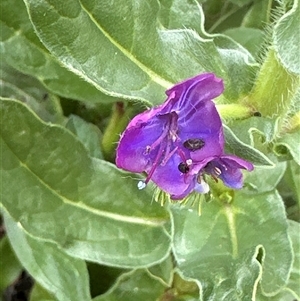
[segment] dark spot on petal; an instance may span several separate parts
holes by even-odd
[[[254,112],[253,115],[253,116],[257,117],[261,117],[262,116],[260,112],[256,111],[258,112]]]
[[[200,149],[204,147],[205,143],[202,139],[196,138],[192,139],[189,139],[184,142],[183,145],[185,148],[191,151],[195,151]]]
[[[178,167],[179,171],[185,174],[186,173],[188,173],[190,169],[189,167],[186,163],[182,162],[178,165]]]

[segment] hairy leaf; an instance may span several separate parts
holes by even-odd
[[[294,292],[295,296],[299,299],[300,299],[300,250],[300,241],[299,237],[300,229],[300,224],[297,222],[290,220],[289,221],[289,233],[292,243],[294,254],[294,261],[289,279],[287,286],[287,288]]]
[[[299,148],[300,134],[300,130],[297,131],[292,133],[287,133],[282,137],[277,140],[274,146],[274,151],[277,155],[285,157],[290,156],[296,161],[299,166],[300,164],[300,155]]]
[[[262,30],[254,28],[240,27],[236,27],[238,28],[232,28],[225,31],[224,34],[230,37],[247,49],[253,56],[254,57],[258,57],[261,45],[262,45],[264,39],[263,32]]]
[[[296,74],[300,74],[299,46],[299,22],[300,8],[298,0],[294,0],[294,4],[291,10],[290,10],[280,18],[274,28],[274,32],[273,37],[275,50],[280,61],[287,70]]]
[[[101,296],[94,298],[93,301],[115,301],[120,300],[124,301],[141,300],[148,301],[159,300],[159,298],[163,293],[166,288],[164,284],[150,274],[147,270],[141,269],[129,272],[121,275],[115,284],[108,292]]]
[[[100,146],[100,140],[102,136],[102,135],[98,127],[93,124],[87,122],[79,117],[75,115],[71,115],[68,120],[67,125],[66,123],[66,128],[72,131],[78,138],[83,144],[89,152],[89,155],[96,158],[101,159],[103,158]]]
[[[28,74],[36,78],[48,89],[54,93],[64,97],[71,98],[83,101],[96,102],[114,102],[115,99],[105,95],[75,74],[62,67],[59,63],[42,44],[36,36],[25,7],[23,1],[15,0],[2,0],[0,3],[0,19],[1,23],[0,40],[0,54],[7,63],[23,73]],[[41,18],[45,18],[47,15],[40,15]],[[95,65],[93,68],[97,68]],[[36,13],[41,14],[41,12]]]
[[[57,301],[50,293],[37,283],[35,283],[30,294],[30,301]]]
[[[274,164],[268,157],[258,150],[247,144],[246,144],[240,140],[238,138],[232,131],[229,127],[225,126],[224,127],[224,132],[226,143],[226,148],[228,153],[231,153],[243,158],[258,166],[269,166],[274,167]]]
[[[169,226],[169,217],[167,212],[157,204],[151,202],[151,195],[148,190],[139,191],[136,186],[137,182],[128,174],[117,170],[113,165],[99,159],[91,159],[83,145],[69,131],[62,127],[46,124],[40,120],[23,104],[17,101],[1,100],[1,142],[2,154],[1,171],[3,187],[1,194],[3,205],[16,222],[34,237],[49,240],[58,244],[64,251],[73,256],[101,263],[123,267],[138,267],[153,264],[160,261],[167,256],[170,247]],[[18,185],[18,189],[12,188]]]
[[[0,295],[2,295],[5,289],[15,281],[20,274],[22,270],[22,267],[20,263],[16,257],[10,245],[9,240],[5,235],[0,241],[0,252],[1,256],[0,257]]]
[[[288,232],[292,242],[294,254],[294,259],[292,269],[289,275],[289,280],[286,286],[279,293],[274,296],[269,297],[263,294],[263,292],[259,289],[255,299],[257,301],[295,301],[300,300],[300,246],[299,233],[300,227],[299,223],[289,220],[289,227]]]
[[[63,5],[60,0],[46,1],[25,0],[32,21],[39,37],[53,55],[67,68],[71,70],[99,89],[111,95],[145,101],[149,104],[157,104],[162,102],[165,89],[170,87],[177,82],[205,71],[212,71],[227,81],[228,96],[235,99],[251,87],[251,81],[248,77],[253,76],[253,69],[256,65],[255,61],[247,51],[229,39],[220,37],[216,47],[213,41],[213,37],[201,37],[194,31],[190,29],[179,29],[169,30],[161,27],[159,22],[161,10],[160,4],[154,0],[149,0],[140,2],[119,0],[115,1],[106,0],[99,2],[66,0]],[[242,79],[241,75],[245,75],[249,80]]]
[[[272,168],[266,168],[257,166],[252,172],[245,173],[246,176],[245,181],[245,185],[244,192],[254,194],[266,192],[274,190],[284,175],[287,166],[286,162],[279,162]]]
[[[48,290],[61,301],[86,300],[86,301],[90,300],[88,277],[88,275],[85,262],[79,259],[72,258],[59,249],[56,245],[33,237],[27,233],[23,227],[7,214],[5,214],[5,223],[7,230],[7,234],[14,250],[18,258],[28,272],[44,287]]]
[[[14,99],[19,100],[27,104],[38,116],[45,121],[56,122],[58,123],[63,121],[62,111],[58,97],[50,93],[33,77],[25,75],[17,71],[9,66],[5,64],[1,60],[0,65],[0,97],[6,98],[10,98]]]
[[[175,258],[182,273],[187,277],[198,280],[203,288],[205,300],[217,296],[214,300],[226,300],[227,295],[229,300],[251,300],[251,296],[256,291],[259,279],[264,292],[268,294],[276,294],[286,285],[292,261],[292,251],[287,232],[287,225],[284,207],[280,197],[275,191],[248,197],[242,193],[236,193],[233,202],[229,204],[221,204],[216,200],[204,205],[200,217],[195,211],[183,209],[177,206],[172,207],[175,230],[173,248]]]

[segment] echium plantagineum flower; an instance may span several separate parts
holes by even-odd
[[[203,178],[208,173],[216,180],[220,178],[227,186],[237,189],[241,188],[243,184],[241,169],[253,170],[252,164],[235,156],[224,154],[224,139],[221,119],[212,100],[223,92],[223,81],[210,72],[186,80],[174,86],[166,92],[168,98],[163,104],[148,110],[134,117],[121,136],[117,150],[116,163],[118,167],[133,172],[146,172],[147,176],[145,180],[138,183],[140,189],[144,188],[151,179],[162,190],[170,194],[172,199],[182,199],[194,190],[205,194],[209,189]]]

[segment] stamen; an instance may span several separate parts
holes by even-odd
[[[137,185],[138,189],[141,190],[145,188],[147,184],[143,181],[139,181]]]
[[[202,194],[204,193],[204,194],[208,192],[209,192],[209,186],[205,181],[204,177],[200,174],[197,177],[197,185],[195,186],[195,190]]]
[[[182,151],[179,147],[177,152],[182,160],[182,161],[186,162],[187,160],[183,151]]]
[[[155,170],[159,164],[164,150],[163,144],[161,144],[158,152],[154,161],[151,169],[147,176],[147,177],[144,183],[147,184],[151,178]]]
[[[191,159],[187,159],[183,150],[179,146],[177,141],[181,140],[180,139],[177,134],[178,126],[177,124],[178,116],[176,112],[171,112],[170,117],[163,131],[156,141],[153,142],[152,145],[147,145],[144,154],[147,155],[153,150],[160,146],[155,157],[154,161],[151,160],[152,165],[150,170],[145,181],[141,181],[137,184],[139,189],[144,189],[151,178],[154,172],[159,165],[164,166],[170,159],[175,153],[178,153],[183,162],[179,164],[178,169],[183,173],[188,173],[192,164],[193,163]]]
[[[222,172],[221,169],[217,168],[219,167],[214,167],[214,172],[216,176],[220,176]]]
[[[201,184],[202,179],[202,175],[200,174],[198,174],[197,179],[197,183]]]
[[[150,153],[151,147],[152,146],[147,145],[145,151],[144,150],[144,155],[148,155]]]
[[[165,157],[162,161],[161,165],[164,166],[168,161],[174,154],[175,153],[177,152],[178,148],[179,147],[175,147],[170,153],[169,151],[169,147],[168,149]]]
[[[154,142],[153,142],[151,146],[148,145],[146,148],[146,152],[148,153],[152,150],[154,149],[165,139],[169,132],[170,127],[170,123],[168,123],[168,124],[163,131],[159,138]]]
[[[218,179],[216,175],[212,174],[211,175],[211,176],[214,180],[217,184],[218,183]]]
[[[186,159],[186,164],[189,166],[191,166],[193,162],[192,159],[188,159],[187,161]]]

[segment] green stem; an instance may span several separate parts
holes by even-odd
[[[109,122],[104,132],[102,140],[102,150],[104,158],[109,161],[113,161],[115,156],[115,150],[120,137],[119,136],[126,127],[129,121],[134,115],[134,111],[133,107],[129,105],[126,108],[123,102],[117,102],[114,106]]]
[[[280,63],[277,59],[274,50],[270,49],[258,75],[255,85],[247,100],[248,104],[253,107],[264,116],[270,117],[279,116],[284,117],[286,114],[299,85],[299,78],[295,75],[288,72]]]
[[[291,131],[298,130],[296,129],[300,128],[300,111],[298,111],[289,121],[289,130]]]
[[[245,119],[255,115],[256,112],[252,109],[254,108],[241,104],[220,104],[216,105],[217,110],[221,117],[225,120],[230,120]]]
[[[300,129],[300,111],[299,111],[291,117],[287,122],[288,122],[287,126],[282,130],[283,133],[288,132],[294,132]]]

